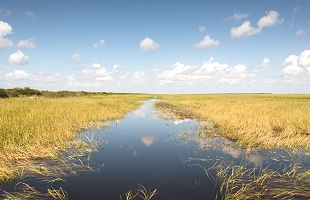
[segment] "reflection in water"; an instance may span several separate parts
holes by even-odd
[[[150,135],[144,134],[142,135],[141,136],[141,140],[144,145],[148,147],[149,146],[151,145],[159,139],[157,138],[159,137]]]
[[[225,154],[229,154],[234,158],[239,158],[242,152],[243,151],[239,148],[233,147],[223,147],[222,152]]]
[[[261,154],[255,153],[250,153],[250,154],[246,156],[246,159],[250,162],[254,164],[256,166],[261,166],[263,162],[264,159],[265,161],[265,159]]]
[[[184,119],[182,120],[174,120],[174,124],[177,125],[182,123],[183,122],[188,122],[192,120],[190,119]]]

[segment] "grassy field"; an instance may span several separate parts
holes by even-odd
[[[52,99],[48,98],[18,98],[0,99],[0,181],[5,181],[14,178],[18,166],[28,160],[47,158],[56,158],[68,148],[75,144],[76,138],[76,132],[94,126],[98,126],[98,123],[108,120],[120,119],[127,113],[136,108],[142,103],[137,100],[149,99],[153,96],[147,95],[120,94],[116,95],[111,94],[109,95],[99,95],[88,97],[76,97],[56,98]]]
[[[275,147],[286,148],[310,148],[310,95],[284,95],[262,94],[225,94],[217,95],[163,95],[159,96],[160,99],[169,100],[169,101],[157,103],[156,107],[169,112],[174,112],[181,117],[193,117],[202,120],[210,120],[218,130],[220,134],[234,141],[239,145],[245,147],[250,147],[257,146],[271,148]]]

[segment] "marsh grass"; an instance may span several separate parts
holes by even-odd
[[[4,191],[4,194],[2,195],[3,199],[8,200],[16,200],[35,199],[47,199],[62,200],[66,200],[68,199],[68,195],[61,187],[58,189],[54,189],[53,187],[46,189],[48,190],[44,193],[37,190],[33,187],[25,183],[21,182],[18,182],[15,187],[16,191],[14,192],[9,193]]]
[[[131,190],[133,189],[128,190],[125,194],[121,195],[120,196],[120,200],[123,200],[123,197],[126,200],[131,200],[135,199],[139,197],[139,199],[145,200],[149,200],[153,198],[157,193],[157,189],[152,190],[150,189],[144,188],[146,187],[141,184],[138,184],[140,188]]]
[[[39,161],[43,159],[55,160],[60,163],[59,158],[70,149],[82,149],[89,148],[87,155],[89,160],[93,149],[92,144],[88,143],[80,138],[78,132],[91,127],[98,128],[106,121],[119,119],[123,118],[125,114],[142,104],[138,101],[152,98],[148,95],[133,95],[129,94],[123,95],[117,95],[98,96],[78,97],[71,97],[58,99],[40,98],[20,98],[0,99],[0,182],[4,182],[23,175],[30,170],[40,173],[44,172],[43,165],[39,171],[33,165],[33,161]]]
[[[280,171],[276,171],[268,168],[257,167],[253,168],[246,164],[226,166],[220,163],[209,169],[215,169],[216,173],[216,177],[220,185],[220,192],[224,199],[308,199],[310,196],[310,171],[302,168],[300,164],[291,164]]]
[[[268,148],[310,148],[310,95],[283,95],[261,94],[221,94],[217,95],[160,95],[160,99],[169,100],[156,103],[155,107],[163,112],[169,113],[173,113],[179,118],[196,118],[203,121],[210,121],[214,126],[215,130],[223,136],[234,141],[239,145],[245,147],[249,147],[258,146]]]

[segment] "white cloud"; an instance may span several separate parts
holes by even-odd
[[[266,57],[265,56],[260,66],[256,66],[253,71],[255,73],[257,73],[261,71],[265,68],[269,66],[270,59]]]
[[[4,76],[5,79],[8,80],[13,80],[28,79],[32,76],[31,75],[22,70],[15,70],[14,72],[6,73]]]
[[[34,12],[32,11],[27,11],[29,12],[25,12],[25,15],[30,18],[33,19],[34,19],[38,18]]]
[[[310,50],[306,50],[302,52],[298,59],[298,64],[303,67],[310,67]]]
[[[7,61],[11,64],[20,65],[24,65],[28,63],[28,56],[26,56],[26,55],[21,52],[23,51],[18,50],[14,53],[12,53],[9,57],[9,61]]]
[[[139,84],[137,83],[142,83],[146,81],[145,72],[143,71],[139,71],[141,72],[135,72],[130,79],[130,83]]]
[[[251,22],[249,21],[245,21],[247,22],[243,22],[243,23],[241,26],[237,27],[233,27],[230,32],[231,37],[233,38],[237,38],[246,37],[254,35],[261,33],[261,30],[259,28],[255,29],[255,28],[251,26]]]
[[[224,77],[222,78],[218,81],[217,80],[216,84],[223,85],[235,85],[239,83],[241,79],[226,78]]]
[[[281,71],[285,74],[289,75],[293,75],[295,76],[299,74],[304,71],[303,67],[306,67],[306,69],[310,75],[310,50],[305,50],[299,55],[301,56],[292,55],[288,56],[285,60],[285,62],[281,65],[285,68]]]
[[[199,41],[201,42],[195,44],[193,47],[196,48],[202,49],[213,46],[218,46],[219,44],[219,40],[215,40],[211,38],[209,37],[211,36],[205,36],[202,41]]]
[[[24,48],[36,48],[35,40],[33,39],[30,39],[26,40],[22,40],[18,42],[17,47]]]
[[[235,13],[231,16],[226,18],[225,21],[232,20],[239,20],[245,18],[246,18],[250,15],[249,14],[239,13]]]
[[[4,10],[0,8],[0,15],[5,16],[11,16],[12,15],[12,11],[10,10]]]
[[[291,75],[296,75],[300,74],[303,70],[302,68],[298,66],[298,56],[294,55],[290,55],[289,57],[285,59],[285,62],[281,65],[285,67],[282,71],[284,74]]]
[[[261,66],[266,67],[270,66],[269,65],[270,60],[268,58],[264,57],[264,59],[262,63],[261,62]]]
[[[296,31],[295,36],[297,36],[308,33],[310,32],[309,30],[299,29],[301,30]]]
[[[262,17],[257,23],[257,28],[252,27],[250,21],[245,21],[241,26],[237,27],[233,27],[230,32],[231,37],[233,38],[237,38],[246,37],[259,34],[261,33],[263,28],[268,27],[274,26],[278,24],[282,24],[284,20],[283,18],[279,20],[279,16],[278,12],[274,11],[269,11],[271,12],[266,12],[266,16]]]
[[[8,23],[1,21],[0,22],[0,50],[1,50],[6,47],[9,47],[13,45],[13,42],[10,40],[6,38],[4,38],[8,35],[13,33],[11,25],[8,24]]]
[[[93,46],[95,48],[99,47],[97,46],[101,46],[106,43],[105,42],[102,38],[98,43],[94,43]]]
[[[82,59],[81,55],[77,52],[73,55],[72,56],[73,62],[76,63],[76,64],[81,62],[82,60]]]
[[[155,70],[158,72],[157,77],[159,80],[158,84],[163,85],[172,84],[191,85],[208,81],[212,79],[215,83],[217,78],[219,84],[227,84],[228,82],[236,84],[243,78],[248,77],[253,75],[246,72],[246,66],[243,64],[238,64],[233,67],[229,67],[227,64],[223,63],[214,62],[212,56],[208,61],[204,61],[201,66],[195,66],[185,65],[178,62],[169,69],[161,71],[159,70]]]
[[[5,80],[9,81],[16,80],[26,80],[37,81],[52,82],[56,82],[62,79],[61,75],[58,73],[52,74],[44,72],[40,72],[35,74],[30,74],[22,70],[16,70],[13,72],[7,73],[3,76]]]
[[[204,32],[206,30],[206,26],[201,26],[198,28],[200,32]]]
[[[284,18],[280,19],[279,18],[279,13],[275,11],[271,11],[269,12],[265,12],[266,16],[262,17],[257,23],[258,27],[261,29],[265,27],[270,27],[278,24],[282,24],[284,20]]]
[[[145,51],[152,50],[160,47],[160,45],[152,40],[151,38],[147,37],[145,39],[140,42],[140,50]]]
[[[111,77],[111,73],[107,72],[107,70],[103,67],[99,66],[101,65],[97,63],[92,64],[94,65],[89,65],[86,69],[82,70],[80,74],[83,78],[94,79],[100,81],[108,81],[114,79]]]

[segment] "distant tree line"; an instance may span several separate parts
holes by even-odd
[[[16,87],[17,88],[10,89],[6,89],[0,88],[0,98],[19,97],[28,97],[32,96],[41,97],[53,98],[70,97],[82,96],[95,95],[107,95],[112,93],[102,92],[95,92],[75,91],[65,91],[67,90],[61,91],[50,91],[44,90],[46,91],[41,91],[27,87],[22,88]]]

